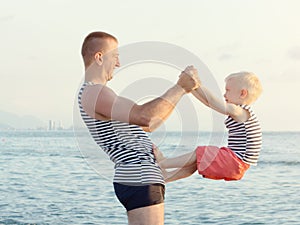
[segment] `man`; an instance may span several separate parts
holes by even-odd
[[[183,95],[195,89],[199,86],[198,80],[192,75],[182,72],[176,85],[172,87],[164,94],[160,97],[141,105],[139,105],[128,99],[117,95],[107,86],[107,82],[113,78],[113,70],[120,65],[118,55],[118,40],[113,36],[104,32],[92,32],[85,39],[82,46],[82,55],[85,67],[85,81],[79,93],[78,98],[81,115],[92,136],[98,145],[108,154],[110,158],[115,164],[114,187],[116,195],[127,211],[128,221],[130,225],[137,224],[141,225],[148,224],[158,225],[164,223],[164,180],[161,171],[156,162],[153,152],[153,144],[144,131],[151,131],[158,127],[171,113],[177,103]]]

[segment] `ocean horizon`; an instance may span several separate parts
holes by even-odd
[[[22,130],[10,131],[0,131],[0,180],[0,224],[77,224],[127,224],[126,212],[116,198],[112,187],[113,165],[102,151],[91,140],[85,132],[74,132],[70,130],[45,131],[33,130]],[[300,224],[300,156],[300,132],[294,131],[264,131],[263,136],[263,146],[258,164],[250,168],[242,180],[229,182],[204,179],[196,173],[189,177],[166,185],[165,216],[165,224],[191,224]],[[226,145],[226,133],[220,132],[157,132],[149,135],[168,158],[193,150],[197,145]]]

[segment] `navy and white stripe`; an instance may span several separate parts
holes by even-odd
[[[106,152],[111,160],[115,163],[115,173],[113,182],[131,185],[140,185],[157,183],[164,184],[162,173],[155,160],[152,147],[152,143],[146,132],[144,132],[140,126],[130,124],[113,120],[107,120],[107,121],[95,119],[86,114],[81,104],[81,99],[82,93],[85,87],[92,84],[88,83],[84,83],[81,88],[78,95],[78,102],[81,116],[94,140],[102,150]]]
[[[245,162],[251,165],[256,165],[258,160],[261,148],[262,142],[262,133],[260,125],[258,120],[256,116],[249,105],[241,105],[242,108],[249,111],[251,117],[246,121],[241,123],[236,121],[229,116],[225,121],[225,126],[229,129],[228,136],[228,147],[241,159]]]

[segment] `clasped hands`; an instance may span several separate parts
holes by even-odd
[[[184,71],[182,71],[177,82],[177,85],[181,86],[187,93],[191,92],[191,91],[196,89],[200,86],[201,82],[199,78],[197,69],[193,66],[187,66]]]

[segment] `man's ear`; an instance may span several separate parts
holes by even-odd
[[[94,56],[95,61],[100,67],[102,65],[103,61],[103,54],[101,52],[97,52]]]
[[[244,99],[248,96],[248,90],[244,89],[242,89],[241,92],[240,96],[243,100]]]

